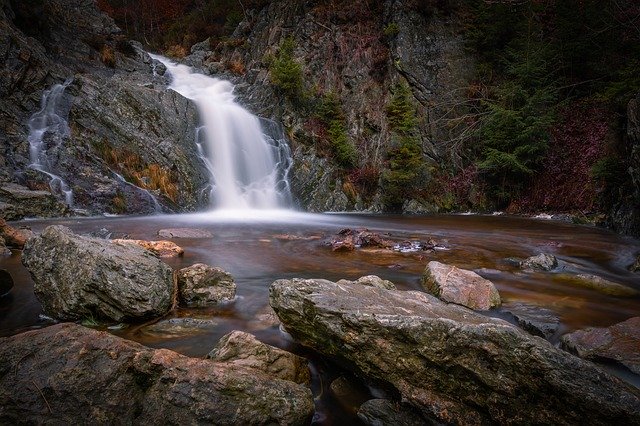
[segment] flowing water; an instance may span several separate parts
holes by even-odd
[[[639,274],[633,274],[626,269],[640,250],[640,240],[619,236],[607,230],[558,222],[509,217],[483,216],[435,216],[427,217],[348,215],[330,214],[316,215],[277,211],[237,211],[169,216],[43,220],[13,224],[31,226],[36,233],[51,223],[63,224],[80,233],[91,232],[103,228],[139,239],[157,239],[157,231],[163,228],[192,227],[209,230],[214,237],[203,239],[173,239],[186,250],[183,258],[166,260],[175,270],[199,262],[221,267],[233,274],[236,280],[238,297],[233,302],[213,307],[194,309],[180,308],[170,316],[212,319],[214,324],[194,332],[157,332],[144,325],[131,325],[121,329],[117,326],[110,332],[155,348],[168,348],[187,355],[200,357],[206,355],[223,335],[233,330],[249,331],[263,341],[308,356],[313,374],[313,391],[316,398],[316,424],[357,424],[355,408],[365,400],[384,391],[362,385],[348,397],[336,398],[329,389],[331,381],[345,372],[327,360],[296,345],[277,327],[272,325],[261,315],[268,306],[268,287],[275,279],[299,277],[305,278],[352,279],[371,274],[390,280],[403,290],[420,290],[420,277],[427,263],[434,260],[474,270],[495,283],[504,302],[520,301],[550,309],[561,318],[560,334],[589,326],[608,326],[640,314],[640,298],[624,298],[605,295],[564,280],[559,272],[523,272],[505,259],[512,257],[526,257],[543,252],[554,254],[560,261],[559,271],[593,274],[640,290]],[[16,250],[11,258],[0,259],[0,267],[10,271],[17,283],[10,296],[0,300],[0,335],[7,335],[48,324],[47,320],[40,318],[41,308],[33,293],[33,284],[26,270],[20,263],[20,253]],[[401,252],[363,249],[345,253],[335,253],[325,243],[344,227],[365,227],[395,241],[426,241],[431,238],[447,249],[433,252]],[[640,378],[621,368],[610,370],[639,387]],[[490,314],[510,320],[509,316],[498,310]]]
[[[219,209],[273,209],[291,206],[291,197],[286,175],[291,162],[287,145],[276,139],[267,137],[259,119],[235,102],[232,84],[227,81],[196,73],[188,66],[175,63],[159,55],[149,55],[154,59],[162,63],[167,69],[172,79],[170,88],[196,103],[202,124],[197,130],[196,138],[198,151],[210,175],[212,207]]]
[[[55,194],[61,195],[69,206],[73,206],[73,192],[66,182],[59,176],[53,172],[56,162],[54,157],[56,150],[70,134],[66,118],[69,108],[67,100],[64,96],[64,91],[72,81],[71,77],[62,84],[56,84],[50,89],[44,92],[41,102],[41,109],[32,116],[28,123],[29,131],[28,140],[30,147],[30,162],[29,167],[38,171],[48,176],[50,189]]]

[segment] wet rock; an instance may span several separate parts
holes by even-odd
[[[0,237],[0,256],[9,256],[12,254],[10,249],[6,247],[6,245],[5,241],[3,237]]]
[[[504,311],[510,313],[515,319],[520,327],[534,335],[548,339],[558,331],[560,324],[560,319],[554,312],[548,309],[523,303],[513,302],[502,306]]]
[[[572,284],[591,289],[607,295],[622,297],[634,297],[640,295],[640,291],[622,284],[616,283],[595,275],[587,274],[576,274],[578,275],[561,274],[557,278],[563,281],[569,282]]]
[[[109,424],[134,424],[142,422],[152,424],[273,424],[305,425],[314,411],[311,391],[302,385],[268,376],[256,370],[251,370],[231,364],[187,357],[165,349],[151,349],[106,333],[67,323],[0,339],[0,416],[6,423],[61,424],[75,424],[80,419],[89,419],[93,422]]]
[[[212,238],[213,234],[207,230],[194,228],[172,228],[168,229],[162,229],[158,231],[158,235],[163,238],[190,238],[194,239],[207,238]]]
[[[593,360],[603,359],[612,360],[621,363],[635,373],[640,375],[640,317],[634,317],[625,321],[606,328],[590,328],[563,335],[560,342],[563,348],[583,358]]]
[[[13,279],[10,273],[4,269],[0,269],[0,297],[4,296],[10,292],[14,285]]]
[[[392,249],[394,245],[391,241],[385,239],[377,233],[371,232],[367,229],[354,230],[346,228],[340,231],[337,237],[331,240],[331,246],[333,251],[352,251],[356,248],[373,248]]]
[[[272,327],[276,327],[280,325],[280,321],[276,314],[271,307],[267,305],[256,313],[253,319],[250,324],[253,329],[263,329]]]
[[[150,251],[160,257],[166,257],[170,258],[183,256],[185,250],[176,244],[170,241],[150,241],[130,239],[114,239],[113,242],[120,245],[137,245],[145,249]]]
[[[150,325],[144,327],[142,331],[147,334],[160,335],[164,338],[182,337],[206,333],[212,331],[219,323],[215,320],[209,319],[187,318],[170,318],[172,319],[162,320]]]
[[[29,238],[33,237],[33,233],[30,229],[22,228],[14,228],[8,225],[4,219],[0,219],[0,238],[2,238],[7,246],[12,247],[19,248],[23,248],[26,242]]]
[[[532,423],[561,424],[575,424],[587,419],[594,423],[632,423],[640,421],[640,391],[584,361],[501,320],[484,316],[463,307],[445,303],[423,292],[386,290],[365,286],[341,286],[326,280],[277,280],[270,286],[270,302],[288,333],[300,343],[353,368],[359,376],[392,384],[404,400],[419,411],[422,416],[450,424]]]
[[[331,382],[330,387],[331,392],[339,399],[347,398],[357,392],[357,387],[348,379],[344,376],[340,376]]]
[[[422,284],[424,288],[432,294],[447,302],[454,303],[468,307],[472,309],[485,310],[500,306],[501,302],[500,295],[492,282],[483,278],[474,272],[462,269],[435,261],[430,261],[427,266],[422,277]]]
[[[361,277],[354,281],[351,281],[343,279],[338,281],[337,284],[357,284],[374,287],[392,290],[396,290],[396,287],[391,281],[385,280],[375,275],[370,275]]]
[[[290,234],[277,234],[272,237],[274,238],[281,241],[306,241],[317,240],[323,237],[316,235],[307,236],[303,236]]]
[[[35,283],[34,290],[47,315],[59,319],[74,320],[86,317],[106,318],[119,322],[161,316],[168,312],[172,304],[174,288],[172,269],[148,251],[134,244],[115,244],[110,241],[77,235],[65,226],[48,226],[40,235],[29,240],[25,246],[21,260],[29,271]]]
[[[222,302],[233,300],[236,292],[236,285],[232,276],[228,273],[220,268],[214,267],[204,264],[198,263],[186,268],[181,269],[177,273],[178,290],[180,303],[189,306],[205,306]]]
[[[0,209],[0,216],[7,220],[14,220],[21,219],[25,217],[51,217],[64,216],[70,213],[69,207],[57,200],[55,196],[48,191],[36,190],[30,190],[29,188],[13,183],[5,183],[0,186],[0,201],[6,205]]]
[[[558,265],[557,259],[552,255],[544,253],[539,254],[528,258],[519,263],[522,269],[531,269],[538,270],[549,271],[557,267]]]
[[[424,418],[410,405],[385,399],[371,399],[362,404],[357,413],[359,419],[367,425],[374,426],[422,426],[431,424],[436,426],[437,422],[428,420]]]
[[[354,251],[356,247],[354,242],[352,238],[348,236],[348,238],[341,240],[336,240],[331,242],[332,251],[337,252],[349,252]]]
[[[632,272],[640,272],[640,256],[639,254],[635,262],[631,265],[630,264],[629,270]]]
[[[216,347],[206,357],[216,361],[256,370],[269,376],[280,379],[308,385],[310,381],[310,372],[305,359],[294,354],[260,342],[253,335],[240,331],[234,331],[222,337]]]

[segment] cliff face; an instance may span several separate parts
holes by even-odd
[[[207,41],[195,45],[185,62],[209,73],[223,74],[237,84],[237,92],[245,105],[255,113],[282,121],[289,133],[295,157],[292,174],[293,188],[302,206],[312,211],[353,209],[379,211],[383,208],[380,195],[381,174],[388,165],[387,152],[395,143],[387,111],[396,87],[407,84],[411,89],[411,103],[417,111],[416,133],[422,154],[428,164],[435,165],[449,155],[448,141],[456,139],[458,131],[449,124],[462,112],[455,106],[464,94],[461,90],[473,73],[473,58],[464,52],[460,23],[436,8],[426,14],[404,2],[388,0],[384,2],[363,1],[347,2],[273,2],[261,10],[249,13],[228,42],[211,47]],[[337,160],[331,126],[336,122],[321,118],[328,98],[334,98],[340,110],[339,125],[344,129],[347,143],[357,151],[357,161],[349,167],[342,167]],[[292,45],[292,60],[302,68],[301,89],[295,94],[282,89],[273,79],[273,63],[280,57],[284,42]],[[424,211],[438,210],[437,206],[408,200],[405,206]],[[416,185],[427,187],[431,178],[427,172]]]
[[[154,196],[166,211],[193,210],[207,202],[199,198],[200,190],[208,181],[203,166],[198,163],[193,141],[197,119],[195,108],[181,96],[166,90],[166,79],[154,72],[150,58],[135,44],[125,40],[111,19],[99,11],[92,0],[45,0],[41,2],[13,2],[2,0],[0,11],[0,54],[5,60],[0,68],[0,167],[0,183],[7,191],[0,191],[0,204],[6,218],[59,215],[63,207],[33,210],[30,202],[21,202],[17,194],[28,190],[14,185],[6,185],[2,182],[21,185],[32,190],[49,190],[50,176],[33,167],[28,138],[30,118],[45,107],[42,95],[58,84],[68,83],[55,105],[50,101],[49,106],[57,117],[67,121],[44,133],[42,140],[46,161],[46,171],[62,178],[73,192],[73,208],[93,213],[149,213],[159,209],[153,200]],[[61,202],[65,199],[55,184],[53,191]],[[51,124],[51,118],[46,118],[45,124]]]

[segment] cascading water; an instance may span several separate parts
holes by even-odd
[[[161,56],[149,55],[154,59],[164,64],[173,79],[169,88],[196,102],[202,123],[201,127],[197,129],[196,140],[201,157],[211,176],[211,189],[210,198],[214,208],[239,210],[254,209],[275,209],[289,207],[291,203],[291,196],[287,176],[291,163],[290,153],[283,134],[270,137],[265,135],[259,119],[247,111],[234,101],[233,86],[230,82],[196,73],[188,66],[177,64]]]
[[[71,189],[63,179],[52,172],[54,161],[49,154],[61,145],[64,139],[71,134],[65,117],[68,110],[64,105],[64,91],[72,81],[70,77],[62,84],[57,84],[43,93],[40,110],[32,115],[28,123],[29,131],[28,140],[30,147],[30,162],[29,167],[46,175],[50,178],[49,183],[52,192],[62,195],[69,206],[73,205],[73,193]]]

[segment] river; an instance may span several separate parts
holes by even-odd
[[[155,348],[168,348],[189,356],[203,357],[213,348],[221,336],[233,330],[249,331],[262,341],[308,356],[313,375],[313,389],[316,400],[315,424],[342,424],[356,421],[355,408],[370,396],[384,391],[363,386],[348,397],[336,398],[329,390],[330,382],[344,372],[330,362],[296,345],[279,328],[257,318],[268,307],[268,287],[276,278],[298,278],[355,279],[364,275],[374,274],[391,281],[401,290],[421,290],[420,277],[428,261],[435,260],[473,270],[495,283],[504,302],[523,302],[551,309],[561,319],[561,330],[551,339],[556,345],[561,334],[589,326],[608,326],[640,314],[640,298],[615,297],[577,286],[563,278],[562,273],[582,273],[593,274],[640,290],[640,277],[626,270],[640,250],[640,240],[621,236],[603,229],[554,221],[502,216],[463,215],[417,216],[389,216],[350,214],[305,214],[280,211],[257,212],[251,215],[216,213],[138,217],[70,218],[13,222],[13,226],[29,226],[37,233],[52,223],[66,225],[78,233],[94,232],[102,228],[137,239],[159,239],[157,232],[164,228],[187,227],[206,229],[214,235],[210,239],[174,239],[185,251],[184,257],[166,260],[175,270],[200,262],[223,268],[234,276],[237,284],[237,298],[233,302],[219,306],[195,309],[178,308],[171,316],[214,319],[215,324],[196,333],[178,334],[153,332],[140,325],[110,328],[110,332]],[[0,268],[8,270],[17,284],[9,296],[0,299],[0,335],[7,335],[47,325],[49,321],[41,317],[41,307],[33,293],[33,282],[20,261],[20,251],[13,251],[12,257],[0,258]],[[353,252],[333,252],[327,242],[343,228],[366,228],[396,242],[434,240],[443,248],[432,252],[419,251],[406,253],[384,250],[359,249]],[[553,272],[524,272],[506,258],[525,258],[542,252],[553,254],[559,259],[559,268]],[[636,386],[640,386],[640,378],[621,368],[604,366]],[[513,321],[508,314],[497,310],[489,314]]]

